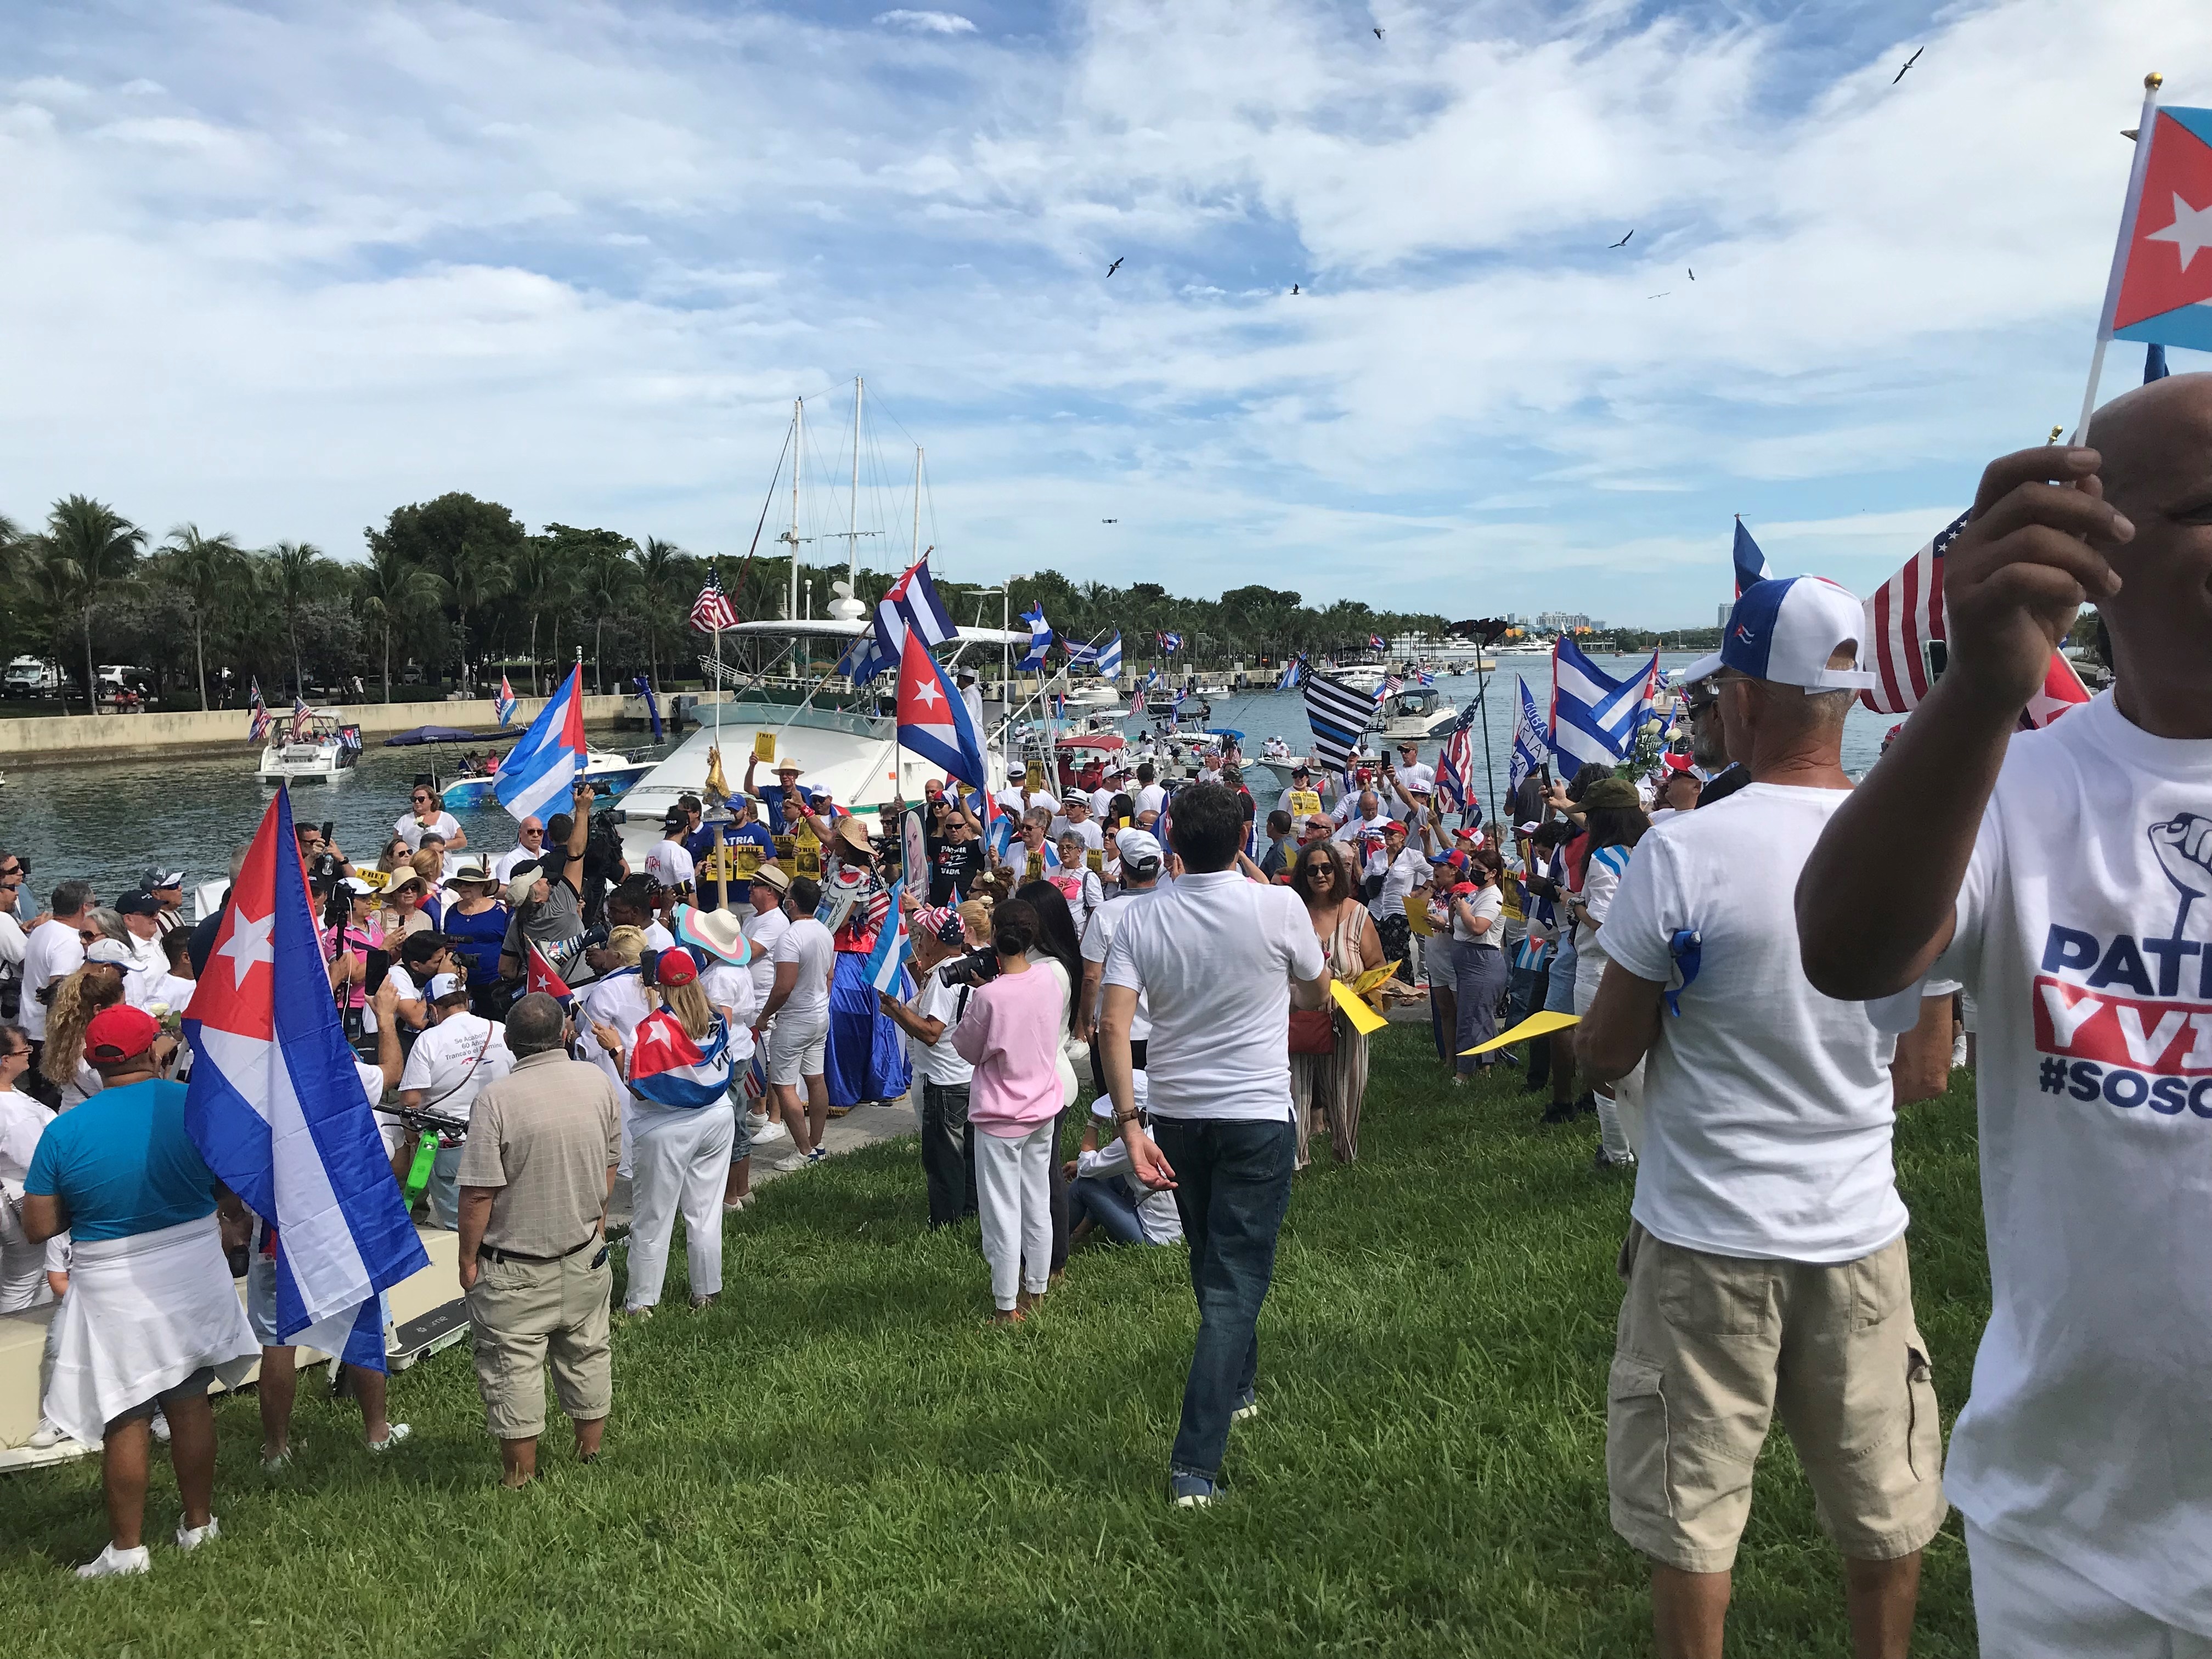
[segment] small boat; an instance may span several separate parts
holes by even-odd
[[[586,778],[595,786],[595,793],[607,799],[621,795],[641,780],[655,763],[650,761],[631,762],[626,756],[587,749]],[[478,805],[494,799],[496,774],[461,777],[444,786],[441,792],[441,803],[448,808]]]
[[[1117,687],[1110,681],[1102,681],[1095,684],[1088,684],[1071,689],[1063,695],[1065,702],[1069,708],[1103,708],[1120,704],[1121,697]]]
[[[1224,681],[1202,679],[1192,687],[1186,695],[1209,697],[1216,696],[1229,697],[1236,695],[1234,689]]]
[[[1454,725],[1457,714],[1455,707],[1432,688],[1409,689],[1389,699],[1380,714],[1380,733],[1386,741],[1425,738]]]
[[[276,737],[278,722],[271,721],[270,739],[264,747],[256,776],[260,783],[285,785],[309,781],[333,782],[358,765],[362,747],[359,725],[342,722],[338,711],[329,708],[309,710],[306,730],[298,738]],[[293,722],[283,722],[288,732]]]
[[[1371,665],[1357,665],[1334,670],[1331,677],[1344,684],[1358,689],[1372,690],[1381,685],[1385,672],[1382,666]]]

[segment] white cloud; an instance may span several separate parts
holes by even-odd
[[[960,15],[941,11],[897,9],[878,15],[873,21],[879,25],[906,28],[919,32],[949,35],[975,32],[977,27],[970,19]]]

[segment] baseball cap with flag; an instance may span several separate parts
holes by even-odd
[[[1856,653],[1864,629],[1864,611],[1860,600],[1842,586],[1819,576],[1801,576],[1759,581],[1747,587],[1734,605],[1721,651],[1691,665],[1680,677],[1687,681],[1704,679],[1728,667],[1753,678],[1798,686],[1808,691],[1866,689],[1876,683],[1874,675],[1857,669],[1831,669],[1829,660],[1840,647],[1850,644]]]

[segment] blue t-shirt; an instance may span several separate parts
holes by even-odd
[[[500,957],[511,915],[505,904],[496,902],[475,916],[462,914],[457,903],[448,904],[439,927],[459,951],[474,955],[475,962],[467,976],[471,987],[481,987],[498,981]]]
[[[782,792],[779,787],[762,791],[758,799],[775,835],[794,833],[794,827],[787,823],[784,814]],[[820,815],[823,810],[820,798],[816,792],[803,784],[795,787],[801,805]]]
[[[40,1137],[26,1177],[26,1194],[58,1197],[66,1212],[70,1233],[79,1242],[131,1237],[205,1217],[215,1210],[214,1176],[185,1130],[186,1085],[167,1080],[149,1080],[99,1092],[52,1120]]]

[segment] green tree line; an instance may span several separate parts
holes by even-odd
[[[0,652],[61,663],[89,699],[100,663],[131,664],[171,703],[237,704],[257,679],[271,703],[362,681],[372,695],[489,694],[504,672],[524,694],[545,689],[581,648],[592,689],[621,688],[639,673],[662,685],[699,679],[703,639],[688,620],[710,561],[662,538],[550,523],[532,534],[506,506],[458,492],[393,509],[382,525],[365,527],[362,556],[341,559],[304,540],[249,549],[231,534],[181,523],[158,538],[105,502],[76,494],[54,502],[41,525],[0,519],[0,568],[16,602],[0,610]],[[1182,635],[1176,666],[1270,665],[1291,654],[1360,651],[1372,635],[1443,631],[1442,616],[1376,611],[1355,599],[1309,607],[1297,592],[1252,584],[1211,599],[1182,599],[1150,582],[1117,587],[1048,570],[1008,583],[1007,618],[1040,602],[1062,637],[1083,641],[1121,630],[1126,664],[1164,660],[1156,635]],[[793,574],[789,559],[721,557],[714,562],[741,620],[783,617]],[[957,622],[997,627],[1003,613],[997,589],[939,580],[939,590]],[[813,585],[813,615],[823,615],[843,567],[800,565],[799,583]],[[732,641],[726,658],[739,669],[772,666],[781,642]],[[861,571],[856,596],[872,608],[892,577]]]

